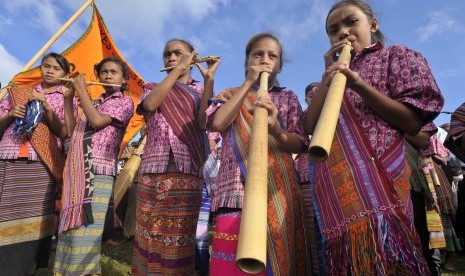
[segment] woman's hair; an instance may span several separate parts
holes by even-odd
[[[307,86],[305,89],[305,97],[307,97],[307,94],[315,87],[319,86],[321,84],[318,82],[313,82],[308,85]]]
[[[283,49],[281,44],[277,37],[269,33],[261,33],[254,35],[248,42],[245,49],[245,57],[246,55],[245,64],[246,66],[248,62],[248,58],[251,51],[254,46],[263,39],[267,38],[275,40],[278,45],[279,45],[280,51],[280,56],[279,54],[280,62],[280,69],[282,69],[283,65]]]
[[[112,56],[113,57],[108,57],[103,59],[100,63],[94,65],[94,73],[97,78],[99,75],[99,73],[103,65],[108,62],[113,62],[119,65],[121,68],[123,74],[123,78],[126,80],[128,80],[130,76],[131,73],[127,64],[118,57]]]
[[[181,42],[183,44],[188,48],[189,52],[193,52],[195,50],[192,44],[193,43],[191,43],[187,41],[182,39],[181,39],[176,38],[172,39],[166,42],[164,49],[165,48],[167,47],[169,43],[177,41],[177,42]]]
[[[335,10],[339,8],[347,5],[351,5],[356,7],[360,9],[368,18],[371,21],[375,19],[375,15],[371,8],[369,4],[362,0],[341,0],[341,1],[333,5],[329,11],[326,18],[326,30],[328,34],[327,23],[327,21],[330,14]],[[378,28],[376,32],[372,34],[371,39],[372,44],[380,42],[382,44],[384,44],[385,39],[383,34],[382,33]]]
[[[74,70],[75,66],[74,64],[68,62],[68,61],[65,57],[60,54],[53,52],[47,54],[42,58],[41,63],[41,65],[44,61],[44,60],[50,57],[54,58],[59,65],[65,73],[67,75],[72,71]]]

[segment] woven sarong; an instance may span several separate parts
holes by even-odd
[[[410,193],[408,184],[410,171],[405,162],[405,152],[402,139],[397,140],[379,159],[374,152],[349,103],[342,104],[335,136],[329,157],[325,162],[315,162],[315,171],[311,183],[313,187],[316,213],[323,236],[324,250],[324,274],[341,275],[348,273],[355,275],[428,275],[428,269],[423,257],[419,241],[408,211]]]
[[[101,274],[101,253],[100,255],[105,218],[115,179],[115,176],[99,175],[94,175],[94,189],[92,197],[92,208],[94,223],[87,226],[80,226],[59,234],[54,267],[54,271],[55,275],[80,275]]]
[[[267,233],[267,266],[267,271],[273,275],[308,275],[310,271],[310,264],[308,256],[309,252],[308,240],[304,229],[300,190],[298,186],[298,176],[290,153],[280,149],[275,139],[269,136],[268,163],[268,205],[267,220],[268,224]],[[250,91],[231,127],[231,133],[233,144],[233,149],[245,179],[247,163],[253,117],[250,113],[256,100],[256,94]],[[228,89],[220,94],[217,99],[227,101],[238,90]]]
[[[159,175],[147,174],[140,175],[137,193],[137,207],[136,214],[137,220],[133,255],[132,270],[133,275],[195,275],[195,236],[201,200],[201,188],[203,181],[194,175],[179,173],[168,173]]]
[[[52,236],[54,234],[53,211],[56,185],[45,164],[37,161],[9,160],[0,160],[0,275],[33,275],[36,269],[48,266]]]

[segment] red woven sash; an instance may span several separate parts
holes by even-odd
[[[47,167],[57,182],[61,182],[63,177],[63,171],[65,160],[64,156],[58,146],[56,138],[52,133],[47,125],[42,120],[32,134],[31,137],[26,136],[30,143]],[[14,106],[21,104],[26,104],[28,101],[28,95],[31,91],[31,87],[9,87],[8,90]]]

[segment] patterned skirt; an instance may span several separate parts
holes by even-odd
[[[212,248],[211,265],[210,276],[242,276],[251,275],[240,270],[236,265],[236,255],[237,251],[241,217],[242,211],[236,211],[234,212],[222,213],[217,215],[215,219],[215,227]],[[267,275],[266,271],[255,275],[262,276]],[[267,260],[267,264],[269,264],[269,260]]]
[[[54,232],[53,212],[56,182],[50,176],[46,166],[42,162],[21,160],[0,160],[0,167],[0,269],[0,275],[19,275],[34,274],[36,269],[43,267],[47,267],[51,248],[51,239]]]
[[[165,174],[145,174],[140,177],[137,193],[137,205],[136,216],[137,220],[133,256],[132,269],[133,275],[195,275],[195,238],[201,200],[201,189],[203,181],[194,175],[179,173],[167,173]]]
[[[100,262],[101,256],[100,252],[105,218],[114,183],[115,177],[106,175],[95,175],[94,180],[94,187],[91,205],[94,223],[87,226],[82,226],[78,228],[71,229],[58,235],[58,242],[55,259],[54,270],[55,275],[76,275],[97,274],[101,274],[101,266]]]

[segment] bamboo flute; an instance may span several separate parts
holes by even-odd
[[[268,167],[267,163],[268,149],[268,111],[262,107],[255,107],[254,112],[254,117],[251,134],[247,167],[247,172],[241,221],[237,253],[236,258],[236,265],[244,272],[253,274],[257,274],[265,270],[266,266],[267,223],[267,203]],[[257,98],[268,94],[268,73],[262,72],[260,78],[260,87],[257,93]]]
[[[335,132],[346,84],[347,79],[345,75],[339,72],[337,72],[332,80],[316,126],[314,130],[308,152],[313,159],[317,161],[325,161],[329,155]],[[343,47],[343,48],[338,59],[348,65],[349,65],[351,56],[350,52],[352,47],[348,44]]]
[[[98,82],[86,81],[85,83],[89,85],[98,85],[105,86],[116,87],[120,87],[122,86],[118,84],[114,84],[102,83]],[[58,80],[70,82],[72,81],[72,79],[66,78],[57,78]]]
[[[195,64],[209,61],[218,59],[222,58],[219,56],[208,56],[206,57],[195,59],[192,61],[191,66],[193,66]],[[164,72],[165,71],[170,70],[176,67],[177,66],[171,66],[169,67],[165,67],[161,69],[160,68],[160,72]]]

